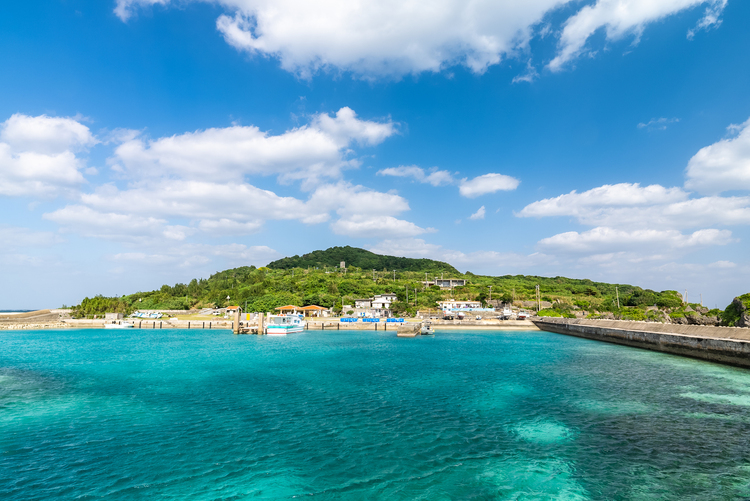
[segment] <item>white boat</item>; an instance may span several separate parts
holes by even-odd
[[[532,314],[524,310],[522,310],[518,313],[517,318],[520,320],[524,320],[532,316]]]
[[[421,335],[434,335],[434,331],[433,330],[430,321],[425,321],[427,322],[423,322],[423,323],[420,330]]]
[[[502,312],[502,319],[509,319],[512,317],[513,313],[511,309],[512,308],[506,307],[505,306]]]
[[[104,326],[105,329],[120,329],[133,328],[134,326],[133,324],[127,323],[106,323]]]
[[[300,315],[288,314],[286,315],[275,315],[269,316],[267,325],[266,326],[266,333],[269,335],[285,335],[289,333],[296,333],[304,331],[304,323]]]

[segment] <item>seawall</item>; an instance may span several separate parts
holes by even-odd
[[[541,330],[634,347],[674,354],[742,367],[750,368],[750,329],[742,328],[665,324],[644,322],[584,319],[536,318],[531,321]]]

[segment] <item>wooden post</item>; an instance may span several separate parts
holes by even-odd
[[[264,334],[264,314],[259,312],[258,317],[258,334],[260,335]]]
[[[190,329],[190,323],[192,322],[188,321],[188,327],[186,328]]]
[[[202,324],[202,329],[205,329],[205,321],[203,321]]]
[[[240,315],[240,311],[239,306],[235,311],[234,315],[234,319],[232,325],[234,335],[235,334],[239,334]]]

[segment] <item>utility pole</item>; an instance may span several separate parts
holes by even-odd
[[[415,307],[417,307],[417,302],[418,302],[417,298],[418,298],[417,294],[417,290],[415,287]]]
[[[491,297],[491,293],[492,287],[490,284],[489,289],[489,298],[490,302],[492,300]]]
[[[701,292],[700,297],[700,303],[701,307],[703,307],[702,294]]]
[[[371,270],[373,271],[373,281],[375,281],[375,269]]]
[[[616,285],[616,290],[617,306],[618,310],[620,309],[619,294],[618,288]]]
[[[536,288],[537,310],[537,312],[541,310],[541,302],[540,287],[537,283]]]
[[[409,291],[407,286],[405,286],[406,292],[406,301],[408,306],[409,301],[408,297],[408,293]]]
[[[396,273],[394,268],[393,273],[393,279],[395,283],[396,280],[395,273]]]
[[[688,292],[686,288],[685,290],[685,294],[684,298],[685,298],[684,300],[685,304],[689,304],[688,297]]]

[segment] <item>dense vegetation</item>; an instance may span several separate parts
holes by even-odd
[[[206,279],[194,279],[187,284],[164,285],[158,290],[137,293],[119,298],[86,298],[75,310],[77,316],[90,316],[108,311],[130,311],[134,309],[165,309],[182,310],[209,307],[222,307],[233,304],[246,307],[248,311],[272,311],[276,307],[288,304],[303,305],[315,304],[340,311],[343,304],[353,304],[354,300],[388,292],[397,293],[398,301],[392,306],[397,314],[413,313],[418,309],[435,309],[437,301],[448,298],[479,300],[484,303],[502,301],[534,301],[536,284],[540,286],[541,299],[553,305],[541,314],[572,317],[576,312],[610,312],[619,317],[637,320],[654,319],[659,315],[651,307],[655,306],[671,314],[683,315],[686,307],[680,294],[674,291],[657,292],[626,284],[611,284],[582,279],[512,275],[496,277],[457,273],[450,265],[436,261],[378,256],[363,250],[349,247],[338,247],[272,263],[276,268],[242,267],[219,272]],[[423,285],[426,277],[431,280],[440,273],[446,278],[466,278],[468,285],[449,291]],[[301,264],[316,262],[304,267],[285,267],[294,261]],[[337,267],[340,260],[347,260],[347,270],[342,270]],[[377,267],[369,260],[369,254],[379,259]],[[366,267],[354,266],[354,262],[367,263]],[[415,268],[409,270],[397,269],[398,262],[405,268]],[[323,258],[335,263],[329,266]]]
[[[419,259],[381,255],[359,248],[345,246],[343,247],[332,247],[326,250],[319,250],[299,256],[288,257],[269,263],[267,267],[271,269],[316,268],[324,269],[339,267],[341,262],[345,262],[347,267],[353,267],[365,270],[392,271],[406,271],[436,273],[447,273],[453,275],[459,274],[455,268],[447,263],[428,259]]]
[[[731,303],[727,307],[721,314],[723,325],[736,326],[740,324],[740,318],[743,314],[747,315],[750,310],[750,293],[748,293],[738,297]]]

